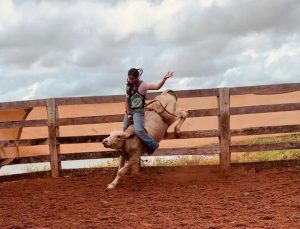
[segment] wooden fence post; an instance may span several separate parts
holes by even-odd
[[[56,146],[58,158],[58,167],[59,173],[58,173],[60,177],[62,170],[60,156],[60,144],[57,143],[57,139],[56,142]],[[55,102],[55,120],[58,120],[59,116],[58,107]],[[56,125],[55,126],[56,137],[59,137],[60,135],[59,131],[59,127],[60,126]],[[55,122],[56,124],[56,121]]]
[[[230,93],[229,88],[220,88],[219,91],[218,104],[219,114],[218,119],[219,123],[218,127],[219,131],[220,156],[220,168],[221,172],[225,172],[229,170],[231,161],[230,143],[231,139],[230,132]]]
[[[48,128],[49,138],[48,136],[49,146],[50,159],[51,171],[52,177],[60,177],[61,165],[59,158],[59,146],[57,143],[57,134],[59,134],[58,129],[57,127],[56,129],[56,120],[58,115],[56,103],[55,105],[55,99],[48,99],[46,100],[48,119]]]

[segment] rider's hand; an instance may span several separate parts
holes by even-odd
[[[174,72],[167,72],[165,76],[164,77],[165,80],[171,77],[172,77]]]

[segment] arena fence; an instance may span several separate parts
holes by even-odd
[[[300,83],[294,83],[290,84],[284,84],[242,87],[223,88],[188,90],[183,90],[175,91],[179,98],[206,97],[216,97],[218,104],[217,108],[205,109],[188,110],[188,118],[197,117],[218,116],[218,129],[190,131],[181,131],[179,139],[198,138],[219,137],[219,147],[214,146],[205,148],[159,149],[155,155],[174,155],[182,154],[187,155],[220,154],[220,170],[225,171],[230,168],[231,160],[231,152],[247,152],[273,150],[296,149],[300,149],[300,142],[291,142],[260,144],[251,144],[237,145],[231,144],[231,136],[240,136],[257,135],[300,132],[300,125],[263,126],[257,127],[238,129],[230,129],[230,116],[235,115],[274,112],[291,111],[300,110],[300,103],[292,103],[234,107],[230,107],[230,96],[236,95],[253,94],[259,94],[263,95],[278,94],[300,91]],[[25,109],[27,114],[35,107],[45,106],[47,109],[48,119],[36,120],[8,121],[0,122],[0,129],[48,126],[48,138],[22,139],[0,140],[0,148],[26,146],[45,145],[49,145],[49,155],[40,155],[28,157],[8,158],[1,158],[3,164],[8,161],[14,164],[44,162],[50,162],[51,168],[51,173],[53,177],[59,176],[61,172],[61,161],[68,160],[110,158],[117,157],[118,153],[114,151],[86,152],[80,152],[64,154],[60,154],[60,144],[93,143],[102,141],[108,135],[97,135],[81,136],[61,137],[59,133],[59,127],[63,126],[72,125],[92,124],[121,122],[124,114],[69,118],[59,118],[58,106],[71,105],[113,103],[124,102],[124,95],[113,95],[111,96],[74,97],[70,98],[56,98],[0,103],[0,110],[19,109]],[[174,133],[169,133],[165,139],[176,139]],[[152,99],[160,93],[149,93],[148,99]]]

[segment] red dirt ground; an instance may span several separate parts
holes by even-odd
[[[255,169],[235,168],[226,176],[222,176],[218,173],[216,168],[206,167],[201,168],[179,169],[174,169],[170,171],[145,171],[142,176],[134,177],[130,176],[125,178],[114,191],[104,192],[105,185],[112,180],[114,176],[96,173],[80,176],[61,177],[56,179],[46,178],[39,178],[0,182],[1,203],[0,208],[0,228],[154,228],[283,228],[300,228],[300,168],[273,168],[260,171]]]

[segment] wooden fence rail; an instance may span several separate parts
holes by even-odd
[[[286,104],[260,105],[255,106],[235,107],[229,108],[230,115],[235,115],[248,114],[261,113],[276,112],[291,111],[300,110],[300,103],[288,103]],[[88,124],[110,123],[117,122],[121,122],[123,119],[123,114],[118,114],[114,115],[92,116],[87,117],[65,118],[57,118],[56,123],[57,126],[77,125]],[[40,120],[32,120],[12,121],[0,122],[0,129],[16,128],[31,127],[35,127],[46,126],[49,121],[46,119],[42,119]],[[188,110],[189,118],[195,117],[199,117],[216,116],[220,114],[217,108],[213,108],[209,109]]]
[[[230,129],[230,115],[238,115],[273,112],[293,111],[300,110],[300,98],[298,103],[272,104],[251,106],[235,107],[230,107],[230,96],[236,95],[253,94],[261,95],[278,94],[300,91],[300,83],[294,83],[292,84],[282,84],[244,87],[186,90],[176,91],[178,98],[207,97],[216,97],[218,104],[218,108],[188,110],[188,118],[218,116],[218,129],[208,130],[184,131],[180,132],[180,139],[218,137],[220,145],[203,148],[189,148],[159,149],[156,155],[180,155],[184,152],[189,155],[199,155],[220,154],[220,170],[225,171],[230,168],[231,158],[231,152],[247,152],[269,150],[294,149],[300,149],[300,142],[290,142],[254,145],[231,145],[231,136],[241,136],[286,133],[296,133],[300,132],[300,124],[275,126],[266,126],[237,129]],[[35,107],[45,106],[47,110],[48,119],[36,120],[32,120],[10,121],[0,122],[0,131],[3,129],[47,126],[49,134],[47,138],[25,139],[0,140],[0,148],[42,145],[49,145],[50,158],[48,155],[39,155],[32,157],[23,157],[17,158],[12,162],[17,163],[26,163],[50,161],[52,177],[56,177],[60,175],[61,167],[61,161],[73,159],[89,159],[115,157],[119,154],[114,151],[91,152],[85,153],[80,152],[69,154],[60,154],[60,144],[93,143],[100,142],[109,135],[70,136],[59,136],[59,126],[91,124],[121,122],[123,119],[123,114],[68,118],[59,118],[58,110],[58,106],[88,104],[116,103],[120,103],[124,101],[124,95],[113,95],[111,96],[100,96],[69,98],[58,98],[0,103],[0,110],[21,109],[25,109],[29,112]],[[176,139],[176,135],[172,132],[167,135],[165,139]],[[152,99],[160,93],[150,93],[148,98]]]

